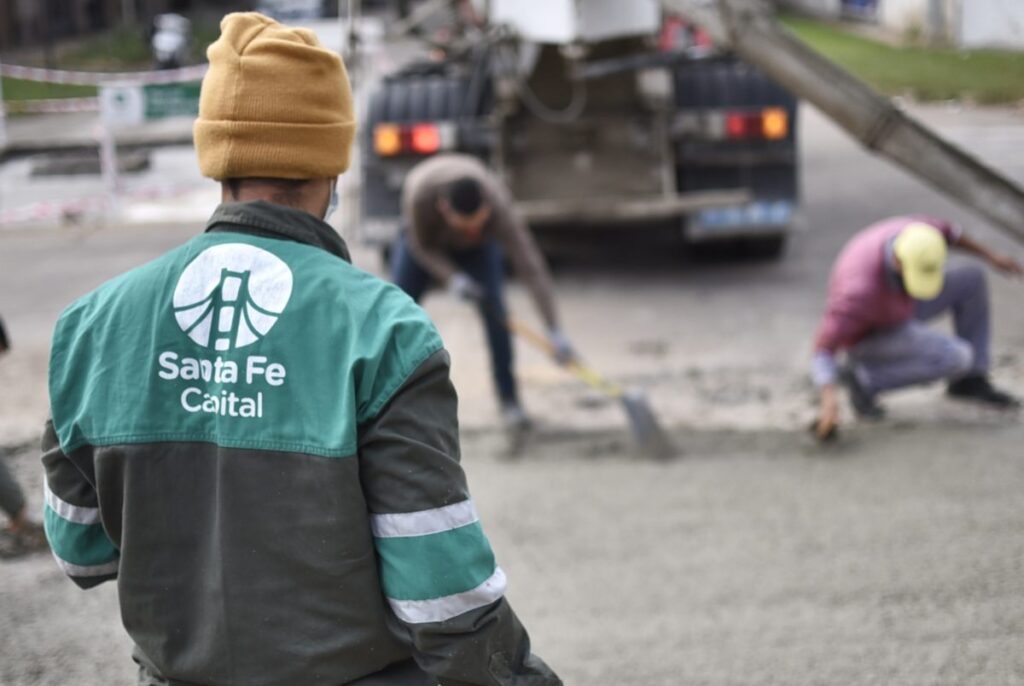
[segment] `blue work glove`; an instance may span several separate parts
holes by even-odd
[[[576,354],[571,343],[564,333],[557,329],[553,329],[548,332],[548,340],[552,350],[553,357],[558,364],[564,366],[576,360]]]
[[[483,298],[483,289],[471,277],[464,273],[458,272],[451,277],[448,284],[448,291],[460,299],[467,302],[480,302]]]

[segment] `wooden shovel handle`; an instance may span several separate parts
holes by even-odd
[[[595,371],[574,360],[565,365],[571,373],[584,382],[599,391],[615,398],[621,397],[625,391],[622,387],[606,379]],[[512,316],[508,316],[506,324],[509,330],[542,351],[553,357],[555,353],[554,348],[546,336]]]
[[[519,336],[547,354],[553,356],[555,352],[554,348],[546,336],[528,326],[514,317],[509,316],[506,323],[508,329],[513,333]]]

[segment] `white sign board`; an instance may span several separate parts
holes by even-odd
[[[102,85],[99,90],[99,94],[101,118],[104,124],[109,127],[127,126],[141,124],[145,117],[145,99],[143,88],[138,85]]]
[[[984,0],[973,0],[969,3],[964,3],[959,7],[962,14],[959,35],[959,46],[969,48],[998,47],[1012,49],[1024,49],[1024,4],[1018,0],[1014,1]]]

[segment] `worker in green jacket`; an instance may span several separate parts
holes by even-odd
[[[398,289],[352,266],[345,243],[323,220],[332,208],[337,176],[347,168],[354,131],[351,96],[343,64],[309,31],[285,27],[257,13],[227,15],[220,39],[211,46],[194,134],[201,172],[221,182],[223,199],[201,236],[83,296],[62,314],[55,330],[50,368],[51,418],[44,435],[45,528],[59,565],[82,588],[117,579],[123,624],[135,643],[141,684],[420,685],[434,684],[553,685],[562,682],[531,650],[527,634],[503,596],[506,581],[485,536],[460,465],[455,399],[444,345],[423,311]]]

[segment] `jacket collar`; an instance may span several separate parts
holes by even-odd
[[[331,226],[307,212],[285,206],[260,200],[247,202],[223,203],[217,207],[207,224],[205,232],[231,232],[255,235],[282,240],[289,240],[319,247],[351,263],[350,253],[344,241]]]

